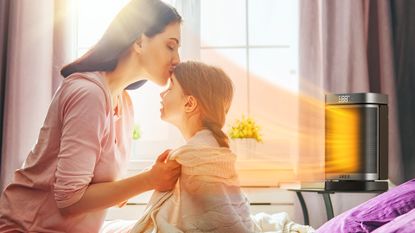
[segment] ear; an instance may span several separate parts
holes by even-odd
[[[198,104],[197,99],[193,96],[187,96],[187,101],[185,105],[185,112],[189,112],[187,113],[194,112],[197,108]]]

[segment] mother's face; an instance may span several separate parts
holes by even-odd
[[[145,36],[142,37],[142,45],[141,60],[143,67],[151,76],[152,81],[159,85],[166,85],[167,81],[171,76],[174,68],[180,61],[178,50],[181,41],[180,34],[180,23],[172,23],[167,25],[164,31],[150,38]]]

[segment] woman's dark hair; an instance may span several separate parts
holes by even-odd
[[[176,22],[180,23],[182,20],[176,9],[159,0],[131,0],[117,15],[113,20],[104,34],[97,44],[82,56],[73,62],[66,65],[61,69],[61,75],[66,78],[73,73],[80,72],[107,71],[113,70],[116,66],[120,55],[125,51],[143,34],[150,38],[164,31],[165,27],[170,24]],[[141,86],[146,81],[142,80],[130,85],[126,89],[135,89]]]

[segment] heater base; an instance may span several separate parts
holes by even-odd
[[[332,191],[346,191],[344,192],[351,191],[384,191],[388,190],[388,182],[386,181],[350,181],[342,180],[340,181],[326,181],[325,184],[325,190]]]

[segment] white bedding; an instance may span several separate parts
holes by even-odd
[[[164,233],[188,232],[195,233],[234,233],[257,232],[315,232],[311,227],[299,225],[291,221],[286,213],[282,213],[271,215],[264,214],[250,215],[248,200],[240,190],[238,178],[235,169],[235,162],[236,156],[227,148],[223,148],[195,145],[186,145],[171,153],[170,159],[176,159],[182,166],[182,173],[179,181],[173,191],[163,193],[155,191],[142,218],[141,217],[130,232],[153,233],[159,232]]]

